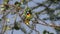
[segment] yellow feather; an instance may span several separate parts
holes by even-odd
[[[30,15],[30,14],[26,16],[28,17],[32,16]]]
[[[29,20],[26,19],[25,22],[26,25],[29,25]]]

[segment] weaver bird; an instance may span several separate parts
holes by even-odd
[[[25,18],[25,24],[27,24],[28,26],[30,19],[32,19],[32,14],[31,9],[27,7],[24,12],[23,15]]]

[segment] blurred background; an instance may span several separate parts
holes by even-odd
[[[23,0],[24,2],[23,3],[22,2],[20,6],[23,9],[19,10],[19,12],[17,13],[15,8],[17,6],[13,7],[14,4],[15,4],[16,1],[18,2],[21,2],[22,0],[9,0],[9,2],[8,5],[12,5],[12,6],[10,6],[10,8],[8,10],[5,11],[3,15],[1,10],[1,5],[4,4],[4,0],[0,0],[0,34],[60,34],[60,0],[28,0],[26,1],[26,0]],[[31,9],[31,12],[33,16],[32,16],[33,18],[29,21],[30,24],[29,25],[26,25],[23,20],[24,20],[23,18],[24,18],[24,16],[19,16],[19,14],[22,14],[22,13],[24,14],[24,11],[27,5]],[[13,28],[14,27],[15,20],[17,24],[19,25],[19,28],[21,29],[17,30],[15,28]],[[14,14],[15,11],[16,13]],[[10,12],[9,14],[8,12]],[[4,18],[2,18],[3,16]],[[7,25],[7,27],[5,27]],[[6,28],[4,29],[4,27]],[[18,13],[20,13],[18,14]],[[4,19],[6,19],[4,20]],[[3,25],[5,25],[3,26]],[[8,14],[7,14],[8,13]],[[6,15],[7,14],[7,15]],[[5,15],[5,16],[4,15]],[[22,17],[23,17],[23,18]],[[9,26],[9,27],[8,27]]]

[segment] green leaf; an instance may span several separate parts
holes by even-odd
[[[6,24],[3,28],[3,31],[12,29],[8,26]]]
[[[8,4],[9,0],[4,0],[4,4]]]
[[[9,2],[9,0],[4,0],[4,2]]]
[[[14,23],[14,28],[15,30],[19,30],[20,28],[17,23]]]
[[[43,34],[46,34],[46,30],[45,31],[44,29]]]
[[[55,29],[59,31],[60,31],[60,27],[56,27]]]
[[[1,19],[0,19],[1,22],[3,20]]]
[[[21,3],[17,1],[15,3],[16,7],[20,7]]]
[[[1,11],[5,11],[6,10],[5,7],[1,7]]]
[[[53,34],[55,33],[51,33],[49,34]]]

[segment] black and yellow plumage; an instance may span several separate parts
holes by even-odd
[[[25,24],[29,25],[29,22],[32,17],[32,13],[30,8],[28,7],[27,7],[24,12],[23,14],[25,18]]]

